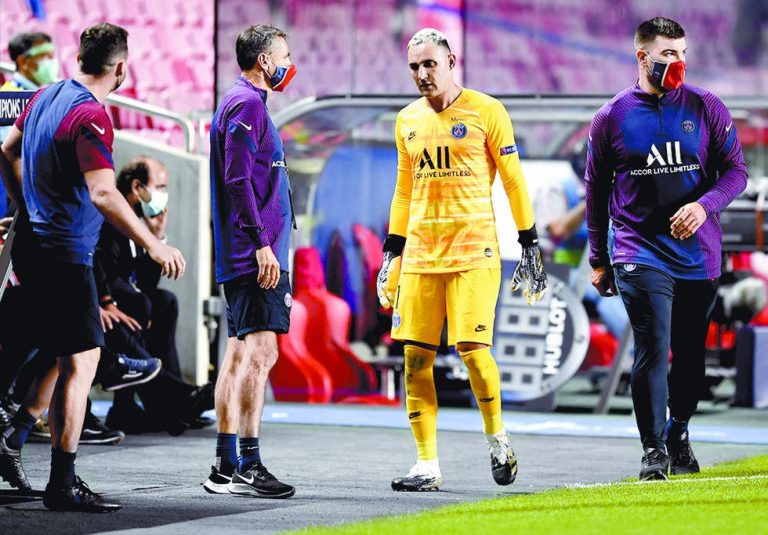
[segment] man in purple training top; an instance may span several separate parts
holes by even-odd
[[[19,212],[19,233],[13,249],[13,262],[30,302],[40,304],[33,321],[45,327],[45,335],[38,340],[40,351],[51,358],[51,369],[36,380],[9,428],[0,438],[0,476],[22,490],[30,489],[21,464],[20,451],[30,429],[50,401],[49,418],[52,448],[51,473],[42,501],[47,508],[62,511],[100,512],[119,509],[120,505],[107,503],[75,475],[75,459],[86,410],[87,397],[97,366],[104,337],[92,267],[94,252],[104,218],[139,244],[162,269],[163,274],[173,278],[182,277],[186,264],[180,251],[162,243],[142,224],[116,187],[112,156],[113,130],[103,104],[109,94],[120,86],[127,74],[127,30],[105,23],[87,28],[80,36],[79,73],[71,80],[60,81],[36,93],[3,142],[0,169],[13,202]],[[13,175],[21,157],[22,177]]]
[[[686,49],[685,31],[677,22],[659,17],[641,23],[634,37],[640,80],[599,109],[590,127],[586,178],[588,227],[592,284],[605,296],[620,294],[634,330],[635,352],[631,380],[634,409],[644,451],[639,479],[666,479],[670,471],[674,475],[700,471],[689,443],[688,422],[695,410],[705,374],[704,353],[709,317],[714,304],[721,263],[721,231],[718,214],[746,187],[747,169],[731,116],[722,102],[709,91],[683,84]],[[671,347],[674,362],[668,375],[668,355]],[[667,421],[667,405],[671,415]]]
[[[215,402],[218,421],[217,428],[216,461],[203,488],[210,493],[230,493],[275,498],[288,498],[295,493],[294,487],[280,482],[261,463],[259,451],[259,430],[269,372],[276,362],[278,355],[276,334],[287,333],[292,300],[287,268],[289,243],[293,214],[283,144],[266,108],[267,97],[273,91],[283,91],[295,73],[284,32],[270,25],[256,25],[243,31],[236,40],[237,62],[243,73],[223,99],[213,119],[211,130],[211,183],[217,282],[223,285],[227,304],[228,336],[227,350],[216,383]],[[236,446],[238,435],[240,449],[239,464]]]

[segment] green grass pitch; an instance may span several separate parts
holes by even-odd
[[[672,477],[669,481],[639,482],[629,480],[616,483],[561,488],[533,494],[519,495],[439,508],[423,513],[389,517],[331,528],[309,528],[298,533],[323,534],[433,534],[446,535],[455,533],[508,535],[513,533],[530,534],[662,534],[768,534],[768,455],[721,464],[704,470],[698,475]]]

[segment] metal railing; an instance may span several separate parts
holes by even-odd
[[[508,108],[515,108],[515,120],[534,120],[544,122],[575,121],[591,121],[595,111],[612,98],[612,95],[525,95],[494,95]],[[278,129],[288,123],[310,112],[341,107],[391,107],[398,110],[417,100],[418,95],[331,95],[319,97],[307,97],[280,110],[271,118]],[[768,109],[768,98],[762,96],[746,97],[723,97],[723,102],[729,107],[734,118],[746,118],[745,109]]]
[[[187,117],[183,115],[155,105],[150,104],[131,98],[113,94],[107,98],[107,104],[128,110],[138,112],[150,116],[168,120],[180,126],[184,137],[184,147],[186,151],[191,153],[195,151],[197,137],[195,124]],[[15,73],[15,67],[12,63],[4,62],[0,62],[0,71],[10,74]]]

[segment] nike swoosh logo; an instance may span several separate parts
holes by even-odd
[[[104,135],[106,130],[97,126],[96,124],[92,122],[91,124],[97,131],[100,135]]]
[[[729,132],[733,125],[732,121],[726,128],[725,126],[725,131],[728,132]]]
[[[140,372],[130,372],[125,374],[122,376],[123,380],[136,378],[141,376],[143,374]]]
[[[247,125],[243,123],[240,121],[238,121],[239,124],[243,126],[246,130],[250,131],[252,130],[252,126],[251,125]]]
[[[245,476],[241,475],[240,478],[245,482],[248,484],[253,484],[254,482],[254,478],[251,474],[250,479],[249,481]]]

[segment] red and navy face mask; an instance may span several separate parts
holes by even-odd
[[[685,74],[686,64],[684,60],[679,60],[669,63],[663,63],[652,59],[649,54],[649,59],[653,62],[653,66],[649,73],[651,81],[654,85],[663,91],[672,91],[677,89],[683,85]]]
[[[280,66],[276,66],[275,74],[268,79],[272,90],[282,92],[297,72],[296,66],[292,64],[288,67]]]

